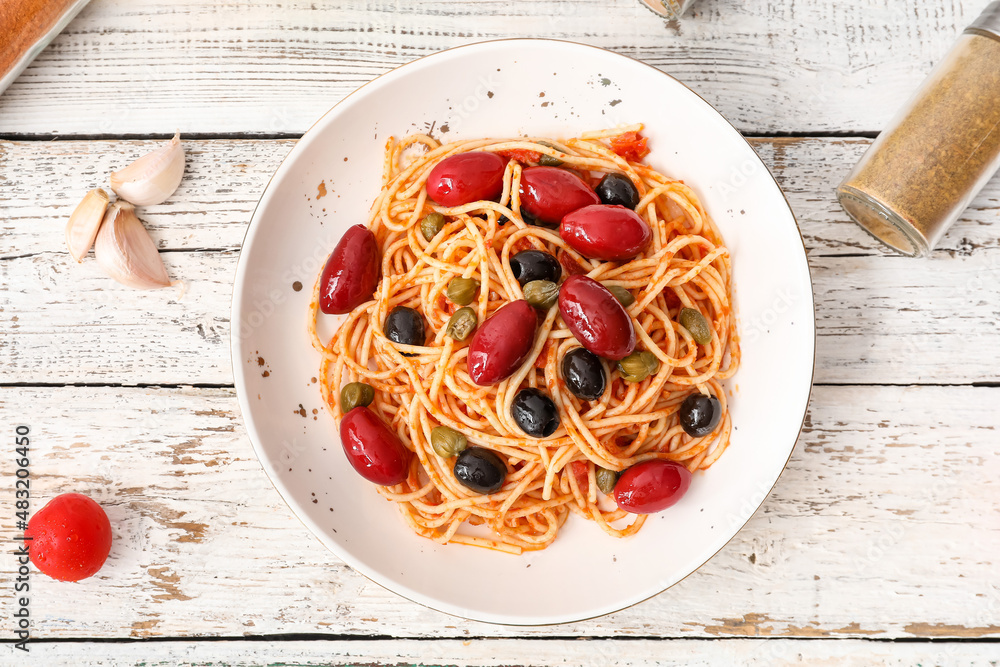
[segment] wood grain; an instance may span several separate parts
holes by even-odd
[[[1000,401],[999,380],[995,351],[1000,343],[1000,182],[989,185],[928,261],[891,257],[848,220],[832,196],[836,185],[879,130],[986,1],[836,0],[700,0],[683,22],[660,21],[634,0],[396,1],[95,0],[0,98],[0,136],[9,139],[81,135],[114,141],[0,141],[0,411],[6,424],[31,424],[33,508],[62,491],[86,492],[106,506],[116,533],[110,561],[97,577],[71,586],[32,575],[33,637],[60,641],[32,645],[30,656],[4,645],[0,664],[147,665],[203,664],[698,665],[995,665],[1000,663],[1000,513],[1000,456],[996,448]],[[836,134],[835,138],[764,138],[751,141],[784,189],[799,221],[813,274],[818,326],[816,381],[810,412],[792,460],[763,507],[721,553],[679,585],[637,606],[603,618],[552,628],[509,628],[463,621],[409,603],[354,573],[308,533],[273,489],[256,460],[237,408],[228,349],[231,286],[240,246],[257,198],[294,139],[309,127],[323,112],[366,81],[416,58],[469,42],[526,35],[570,39],[635,57],[685,81],[747,134]],[[80,267],[70,262],[63,241],[64,221],[83,193],[156,143],[119,138],[169,135],[175,129],[217,140],[189,141],[186,178],[170,202],[141,211],[172,275],[186,281],[186,291],[131,292],[100,276],[92,259]],[[311,632],[326,639],[290,642],[275,635]],[[0,618],[13,618],[12,596],[0,594]],[[10,479],[14,459],[4,457],[0,477]],[[11,527],[3,522],[0,538],[10,544]],[[8,492],[0,507],[12,513]]]
[[[177,384],[231,384],[229,353],[229,307],[238,250],[256,201],[272,172],[294,142],[261,140],[231,141],[188,141],[187,173],[179,190],[167,203],[141,210],[172,277],[186,281],[186,292],[174,289],[145,292],[126,289],[103,277],[92,258],[78,266],[69,258],[64,241],[65,221],[80,197],[113,170],[153,147],[157,142],[58,141],[0,143],[0,198],[6,203],[0,229],[0,318],[14,335],[0,340],[0,361],[5,367],[5,382],[77,382]],[[926,383],[959,384],[1000,381],[995,365],[983,362],[983,351],[1000,344],[1000,294],[991,288],[1000,278],[1000,182],[992,183],[948,235],[932,259],[918,260],[889,255],[847,218],[835,200],[831,175],[844,173],[868,144],[867,140],[805,139],[760,139],[753,143],[781,183],[799,220],[813,274],[818,330],[817,382],[829,383]],[[303,274],[299,279],[308,286],[315,276]]]
[[[445,48],[492,39],[542,36],[587,43],[640,59],[677,77],[705,97],[744,132],[775,133],[878,131],[948,49],[955,37],[981,11],[984,1],[958,0],[946,3],[818,0],[814,2],[777,1],[701,0],[682,22],[667,22],[651,14],[638,0],[539,0],[520,2],[426,0],[403,3],[375,0],[318,3],[236,0],[203,3],[192,0],[95,0],[0,98],[0,134],[162,134],[178,128],[183,132],[302,133],[328,108],[362,84],[395,67]]]
[[[135,643],[90,645],[78,643],[34,644],[31,649],[32,659],[45,660],[47,664],[72,664],[78,667],[147,667],[221,664],[230,667],[255,667],[265,665],[294,665],[300,667],[346,667],[360,664],[423,665],[453,665],[457,667],[507,667],[520,664],[541,667],[584,665],[591,667],[635,667],[647,664],[662,667],[715,667],[719,665],[786,667],[809,665],[837,665],[841,667],[908,667],[914,665],[934,665],[938,667],[995,667],[1000,656],[993,645],[942,642],[930,644],[897,644],[859,640],[817,641],[733,639],[708,642],[692,640],[526,640],[478,639],[426,642],[407,640],[359,641],[256,641]],[[19,657],[8,643],[0,652],[14,661]]]
[[[116,534],[111,557],[99,575],[69,587],[36,574],[32,579],[33,634],[37,638],[239,636],[289,633],[442,638],[499,637],[786,637],[817,638],[1000,637],[1000,584],[996,554],[1000,552],[1000,518],[991,499],[1000,497],[1000,456],[995,445],[1000,418],[1000,389],[965,387],[816,387],[804,432],[788,466],[764,506],[726,548],[690,577],[653,599],[611,616],[557,627],[513,628],[463,621],[412,604],[357,575],[323,547],[291,514],[256,462],[231,389],[82,387],[0,389],[0,413],[33,427],[32,485],[35,508],[61,491],[91,494],[107,509]],[[0,471],[8,480],[13,460],[6,457]],[[13,537],[6,523],[0,541]],[[9,595],[0,600],[9,611]]]

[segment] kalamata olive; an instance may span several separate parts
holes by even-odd
[[[486,495],[494,493],[502,487],[507,473],[506,465],[496,453],[488,449],[477,447],[472,447],[464,450],[459,456],[453,468],[456,479],[464,486],[475,492]]]
[[[512,256],[510,260],[511,271],[522,288],[529,282],[536,280],[546,280],[557,283],[562,275],[562,268],[557,258],[549,253],[538,250],[524,250]]]
[[[562,284],[559,299],[560,313],[568,328],[582,345],[596,355],[614,360],[620,360],[632,352],[636,344],[636,332],[631,318],[614,295],[598,282],[585,275],[573,275]]]
[[[623,472],[614,487],[614,497],[620,509],[636,514],[645,514],[657,512],[672,506],[682,498],[690,486],[692,475],[684,466],[676,462],[657,459],[652,459],[636,464]]]
[[[721,403],[716,397],[705,395],[695,391],[682,402],[679,412],[681,426],[687,434],[693,437],[700,437],[710,434],[715,428],[721,419]]]
[[[605,285],[607,288],[624,307],[627,308],[635,302],[635,297],[628,290],[621,286],[615,285]]]
[[[428,196],[435,202],[443,206],[454,207],[480,200],[493,200],[503,192],[503,176],[507,161],[494,153],[484,152],[470,152],[453,155],[439,162],[431,171],[426,183]]]
[[[360,406],[354,408],[342,418],[340,426],[340,438],[347,458],[356,471],[367,480],[379,485],[390,486],[403,482],[407,477],[411,453],[402,443],[396,433],[390,430],[378,416],[367,407]]]
[[[554,402],[545,394],[537,389],[529,387],[518,392],[513,401],[511,408],[511,416],[518,425],[527,435],[537,438],[544,438],[555,432],[560,423],[560,418]]]
[[[443,458],[450,458],[456,456],[467,448],[468,442],[465,435],[447,426],[439,426],[432,429],[431,434],[431,441],[432,447],[437,454]]]
[[[652,352],[646,351],[635,351],[618,362],[618,369],[623,380],[627,382],[637,383],[658,372],[660,367],[660,361]]]
[[[322,273],[319,296],[321,312],[328,314],[345,314],[371,298],[378,284],[380,273],[380,258],[377,242],[373,233],[362,225],[354,225],[347,230],[333,251]]]
[[[486,320],[475,333],[469,347],[468,358],[469,375],[475,384],[485,386],[496,384],[514,373],[531,350],[537,325],[536,311],[525,300],[517,300],[502,307]]]
[[[385,320],[383,330],[387,338],[396,343],[407,345],[421,346],[425,343],[424,324],[424,319],[416,310],[403,306],[396,306],[388,314]],[[415,353],[402,353],[406,356],[415,356]]]
[[[546,311],[558,302],[559,288],[557,284],[553,282],[545,280],[536,280],[528,283],[524,286],[523,291],[525,299],[530,305],[541,310]]]
[[[647,222],[632,210],[621,206],[595,205],[580,208],[565,216],[560,224],[559,233],[563,240],[581,254],[589,258],[618,261],[631,259],[639,254],[652,238],[652,232]]]
[[[570,392],[579,398],[591,401],[598,400],[604,393],[607,383],[607,377],[603,366],[598,356],[583,348],[575,348],[564,356],[561,367],[563,379]]]
[[[520,185],[520,199],[522,207],[532,216],[543,223],[558,224],[565,215],[580,208],[600,203],[599,197],[582,179],[567,170],[546,166],[524,168],[521,174]]]
[[[472,302],[476,293],[480,286],[480,282],[476,279],[460,277],[456,277],[450,280],[445,292],[448,299],[457,305],[465,306]]]
[[[421,233],[429,243],[444,226],[446,222],[443,215],[436,212],[432,212],[423,218],[420,222]]]
[[[478,322],[477,311],[470,307],[462,307],[453,314],[446,326],[446,334],[453,339],[460,342],[466,340],[475,328]]]
[[[341,390],[340,395],[340,407],[342,414],[345,414],[354,408],[360,406],[368,406],[374,401],[374,388],[366,383],[358,382],[347,383]]]
[[[638,191],[632,182],[626,175],[619,173],[608,173],[602,179],[595,190],[602,203],[608,205],[619,205],[634,210],[641,200]]]
[[[679,323],[689,332],[696,342],[703,345],[712,341],[712,330],[707,320],[698,310],[690,308],[682,308],[679,314]]]
[[[595,474],[597,486],[603,493],[608,494],[612,493],[619,477],[619,472],[601,467],[597,467]]]

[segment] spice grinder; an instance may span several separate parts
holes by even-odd
[[[964,31],[943,61],[936,66],[915,94],[870,147],[837,190],[838,199],[851,218],[881,242],[905,255],[922,256],[930,252],[950,225],[955,222],[1000,166],[1000,1],[990,3],[982,14]]]

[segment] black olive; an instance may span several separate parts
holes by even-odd
[[[537,389],[528,388],[521,391],[515,396],[511,409],[511,414],[514,420],[527,435],[538,438],[546,437],[555,432],[561,422],[556,407],[550,398]]]
[[[529,225],[543,226],[548,227],[545,224],[540,222],[532,216],[522,207],[519,210],[522,220]],[[498,220],[498,225],[502,226],[510,221],[505,215],[501,215]],[[557,228],[558,224],[554,227],[549,228]]]
[[[687,434],[694,437],[699,437],[707,435],[715,429],[721,417],[721,403],[715,396],[708,396],[695,392],[687,397],[680,406],[680,420],[682,427]]]
[[[630,179],[622,173],[608,173],[602,179],[595,190],[602,203],[608,205],[621,205],[634,210],[640,201],[639,193]]]
[[[539,250],[526,250],[516,254],[510,258],[510,264],[513,274],[518,281],[521,287],[534,280],[546,280],[557,284],[562,273],[562,268],[557,258],[550,254]]]
[[[458,457],[453,469],[456,479],[464,486],[478,493],[489,494],[496,492],[502,487],[506,477],[507,469],[500,457],[491,450],[478,447],[464,449]]]
[[[397,306],[390,311],[386,318],[384,325],[384,333],[388,339],[399,344],[412,345],[423,345],[425,341],[424,326],[424,321],[422,317],[416,310],[402,306]],[[403,353],[404,356],[417,356],[413,353]]]
[[[592,401],[599,399],[605,390],[607,381],[605,370],[598,356],[582,347],[573,349],[564,356],[561,367],[563,378],[569,391],[579,398]]]

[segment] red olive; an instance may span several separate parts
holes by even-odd
[[[561,315],[569,329],[585,348],[599,356],[614,360],[619,360],[632,353],[636,344],[636,334],[632,320],[621,304],[611,292],[598,282],[584,275],[575,275],[565,280],[560,290],[558,302]]]
[[[468,367],[470,376],[475,384],[485,386],[496,384],[513,374],[529,353],[533,344],[537,321],[536,311],[524,300],[518,300],[503,306],[485,321],[476,332],[469,347],[468,358]]]
[[[522,171],[520,183],[520,199],[522,207],[533,217],[544,223],[558,225],[565,215],[582,207],[600,203],[600,198],[586,183],[573,173],[556,167],[540,166],[527,168]]]
[[[507,160],[493,153],[485,152],[470,152],[453,155],[439,162],[431,171],[426,183],[428,196],[435,202],[443,206],[453,207],[480,200],[493,200],[503,192],[503,177]]]
[[[652,238],[652,232],[647,222],[632,210],[618,205],[594,205],[577,209],[563,218],[560,225],[559,232],[562,239],[581,254],[589,258],[618,261],[631,259],[640,253]]]
[[[347,458],[356,471],[367,480],[376,484],[387,486],[399,484],[407,478],[411,452],[407,450],[398,437],[378,416],[367,407],[361,406],[352,409],[342,418],[340,426],[340,437]]]
[[[684,466],[674,461],[655,459],[639,463],[625,470],[614,487],[614,497],[620,509],[636,514],[647,514],[657,512],[672,506],[682,498],[690,486],[692,475]]]
[[[344,314],[370,299],[378,284],[380,272],[380,260],[377,242],[373,233],[362,225],[354,225],[347,230],[333,251],[322,273],[319,297],[321,312],[328,314]]]

